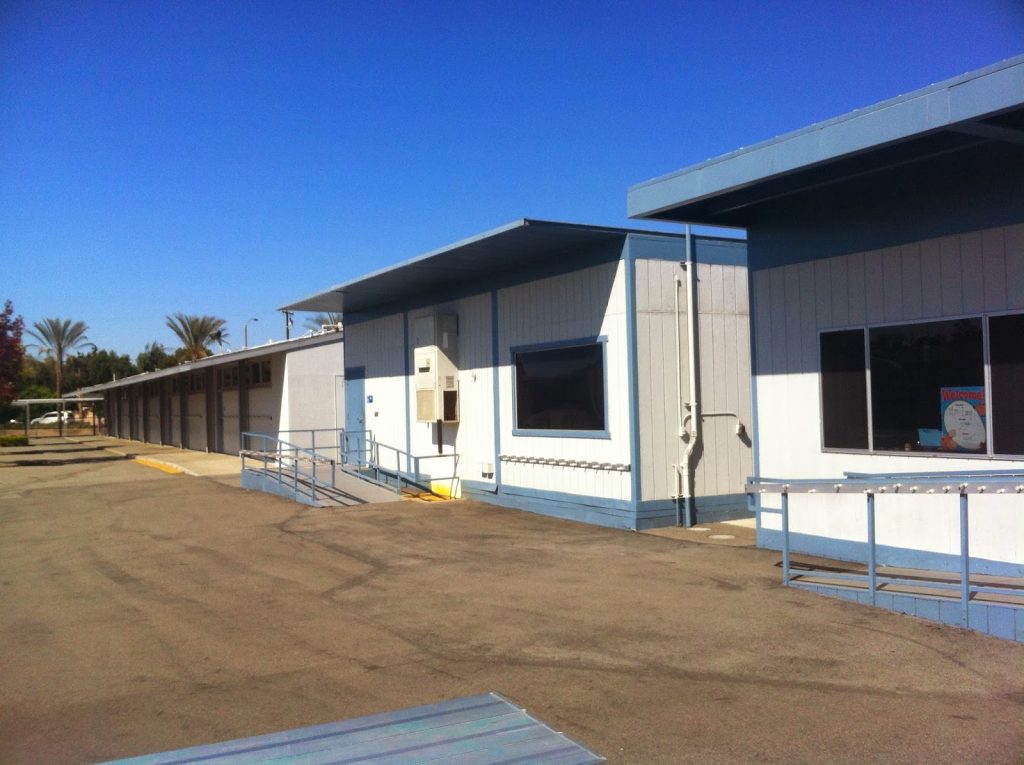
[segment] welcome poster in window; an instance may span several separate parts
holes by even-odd
[[[948,451],[971,452],[984,451],[986,441],[985,390],[982,386],[941,387],[941,420],[942,424],[941,449]]]

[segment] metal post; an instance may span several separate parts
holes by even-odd
[[[789,586],[790,576],[789,574],[790,570],[789,527],[789,513],[788,486],[784,486],[781,495],[782,548],[783,582],[784,586]]]
[[[297,497],[298,493],[297,483],[298,485],[298,474],[297,459],[298,455],[297,448],[293,447],[294,452],[292,456],[293,464],[292,462],[293,478],[293,496]]]
[[[867,523],[868,559],[868,581],[871,598],[871,604],[876,606],[877,575],[876,556],[875,504],[875,495],[871,492],[867,492]]]
[[[316,430],[311,428],[311,451],[316,452]]]
[[[968,506],[968,496],[963,485],[961,486],[960,495],[960,531],[961,553],[961,622],[964,627],[969,627],[970,576],[969,553]]]

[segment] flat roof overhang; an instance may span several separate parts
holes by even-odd
[[[761,204],[903,165],[937,158],[985,142],[998,142],[1024,152],[1024,54],[931,86],[752,146],[631,187],[626,201],[630,218],[747,227]]]
[[[278,310],[358,313],[418,296],[438,293],[454,284],[484,279],[506,272],[514,271],[567,254],[578,254],[581,250],[622,240],[630,233],[663,236],[679,236],[653,231],[522,219],[509,224],[447,246],[280,307]]]
[[[329,331],[264,344],[215,354],[193,361],[182,362],[174,366],[152,372],[141,373],[109,382],[87,387],[65,395],[65,400],[80,400],[82,396],[177,375],[273,354],[344,341],[344,331]]]

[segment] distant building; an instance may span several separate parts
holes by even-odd
[[[112,436],[203,451],[238,454],[242,433],[250,430],[276,435],[284,431],[336,427],[344,420],[342,391],[343,333],[339,330],[214,355],[200,360],[87,388],[73,395],[104,395],[108,434]]]

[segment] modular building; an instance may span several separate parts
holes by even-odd
[[[195,450],[235,454],[239,453],[242,433],[252,431],[278,434],[285,431],[339,427],[343,419],[343,333],[337,328],[303,337],[222,353],[162,370],[97,385],[74,394],[104,395],[109,436]]]
[[[750,469],[749,321],[744,241],[733,239],[677,235],[532,220],[522,220],[284,306],[284,310],[341,312],[346,326],[345,427],[352,460],[415,478],[426,475],[435,491],[605,525],[634,529],[674,523],[681,514],[692,522],[747,514],[742,484]]]
[[[853,561],[868,561],[867,533],[876,534],[878,563],[929,569],[956,569],[967,548],[971,572],[1024,576],[1024,497],[1019,476],[1024,465],[1024,59],[1018,57],[638,185],[628,192],[631,217],[746,228],[752,306],[755,421],[754,473],[760,480],[838,479],[834,489],[792,496],[788,510],[791,549]],[[848,494],[839,480],[859,477],[887,477],[890,496],[877,496],[877,529],[865,525],[865,497]],[[781,495],[761,496],[759,544],[778,549],[782,540]],[[964,497],[959,517],[957,496],[971,494],[969,522]]]

